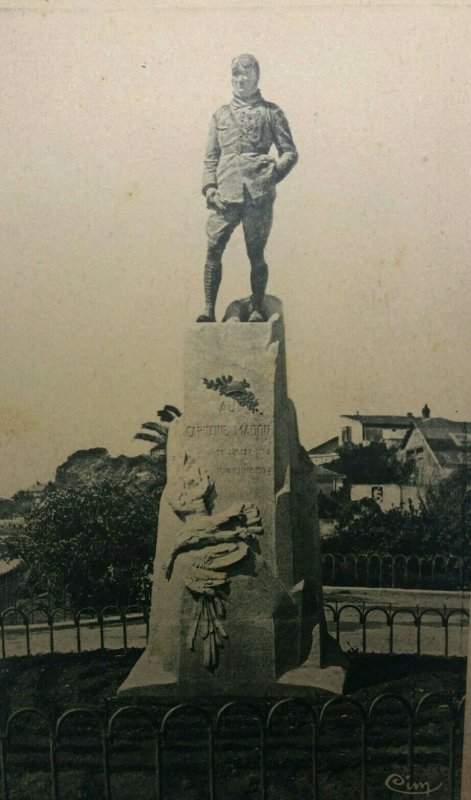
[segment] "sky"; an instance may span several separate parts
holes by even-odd
[[[321,5],[299,8],[160,8],[149,2],[19,2],[0,3],[0,152],[2,160],[0,239],[0,497],[54,477],[56,467],[78,448],[105,447],[114,455],[146,453],[147,445],[133,440],[133,434],[167,402],[183,407],[183,335],[201,310],[206,210],[200,186],[207,127],[213,110],[230,99],[230,60],[239,52],[253,52],[261,61],[261,93],[284,109],[299,151],[299,163],[278,189],[273,229],[266,252],[270,273],[268,291],[283,300],[286,326],[289,393],[297,408],[302,443],[308,449],[337,434],[341,413],[418,413],[426,401],[435,416],[471,420],[469,218],[471,8],[451,5]],[[220,318],[230,300],[249,294],[249,269],[241,232],[237,230],[227,249],[217,311]]]

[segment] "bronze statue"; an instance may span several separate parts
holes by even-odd
[[[297,161],[297,152],[286,117],[278,106],[265,100],[258,89],[260,71],[258,62],[253,55],[241,54],[232,61],[232,77],[233,97],[231,102],[218,109],[212,117],[205,158],[202,190],[210,211],[207,222],[208,247],[204,273],[205,311],[198,317],[197,322],[215,322],[215,305],[222,274],[222,255],[234,229],[242,222],[246,246],[251,268],[251,297],[249,322],[264,322],[263,303],[268,276],[268,268],[263,254],[272,225],[275,186],[287,175]],[[277,148],[278,160],[268,154],[273,144]]]

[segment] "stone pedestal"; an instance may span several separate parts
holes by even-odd
[[[275,298],[266,298],[267,322],[248,324],[234,321],[241,314],[229,306],[226,323],[197,324],[187,332],[184,357],[185,381],[184,415],[170,425],[167,456],[168,477],[160,508],[148,647],[121,688],[119,693],[173,696],[209,695],[214,696],[294,694],[317,688],[342,691],[346,661],[336,642],[327,635],[323,611],[321,563],[313,466],[299,442],[294,407],[287,395],[282,304]]]

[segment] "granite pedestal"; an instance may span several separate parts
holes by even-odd
[[[327,634],[323,609],[321,562],[314,469],[299,441],[294,404],[288,399],[282,308],[279,300],[267,297],[265,309],[268,321],[254,324],[236,321],[242,317],[236,303],[228,309],[226,322],[195,325],[187,332],[184,357],[185,387],[183,416],[170,425],[167,453],[167,485],[161,500],[148,647],[118,692],[128,695],[138,694],[170,697],[305,694],[319,687],[340,693],[344,682],[346,659],[335,641]]]

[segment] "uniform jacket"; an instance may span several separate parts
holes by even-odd
[[[275,192],[274,186],[287,175],[297,161],[297,152],[286,117],[278,106],[263,99],[259,91],[249,102],[244,102],[235,97],[230,104],[224,105],[216,111],[212,118],[208,137],[204,167],[202,186],[203,193],[212,186],[217,188],[222,199],[228,202],[243,202],[245,189],[254,198]],[[268,153],[273,144],[278,151],[278,162],[274,160],[265,166],[260,161],[260,157]]]

